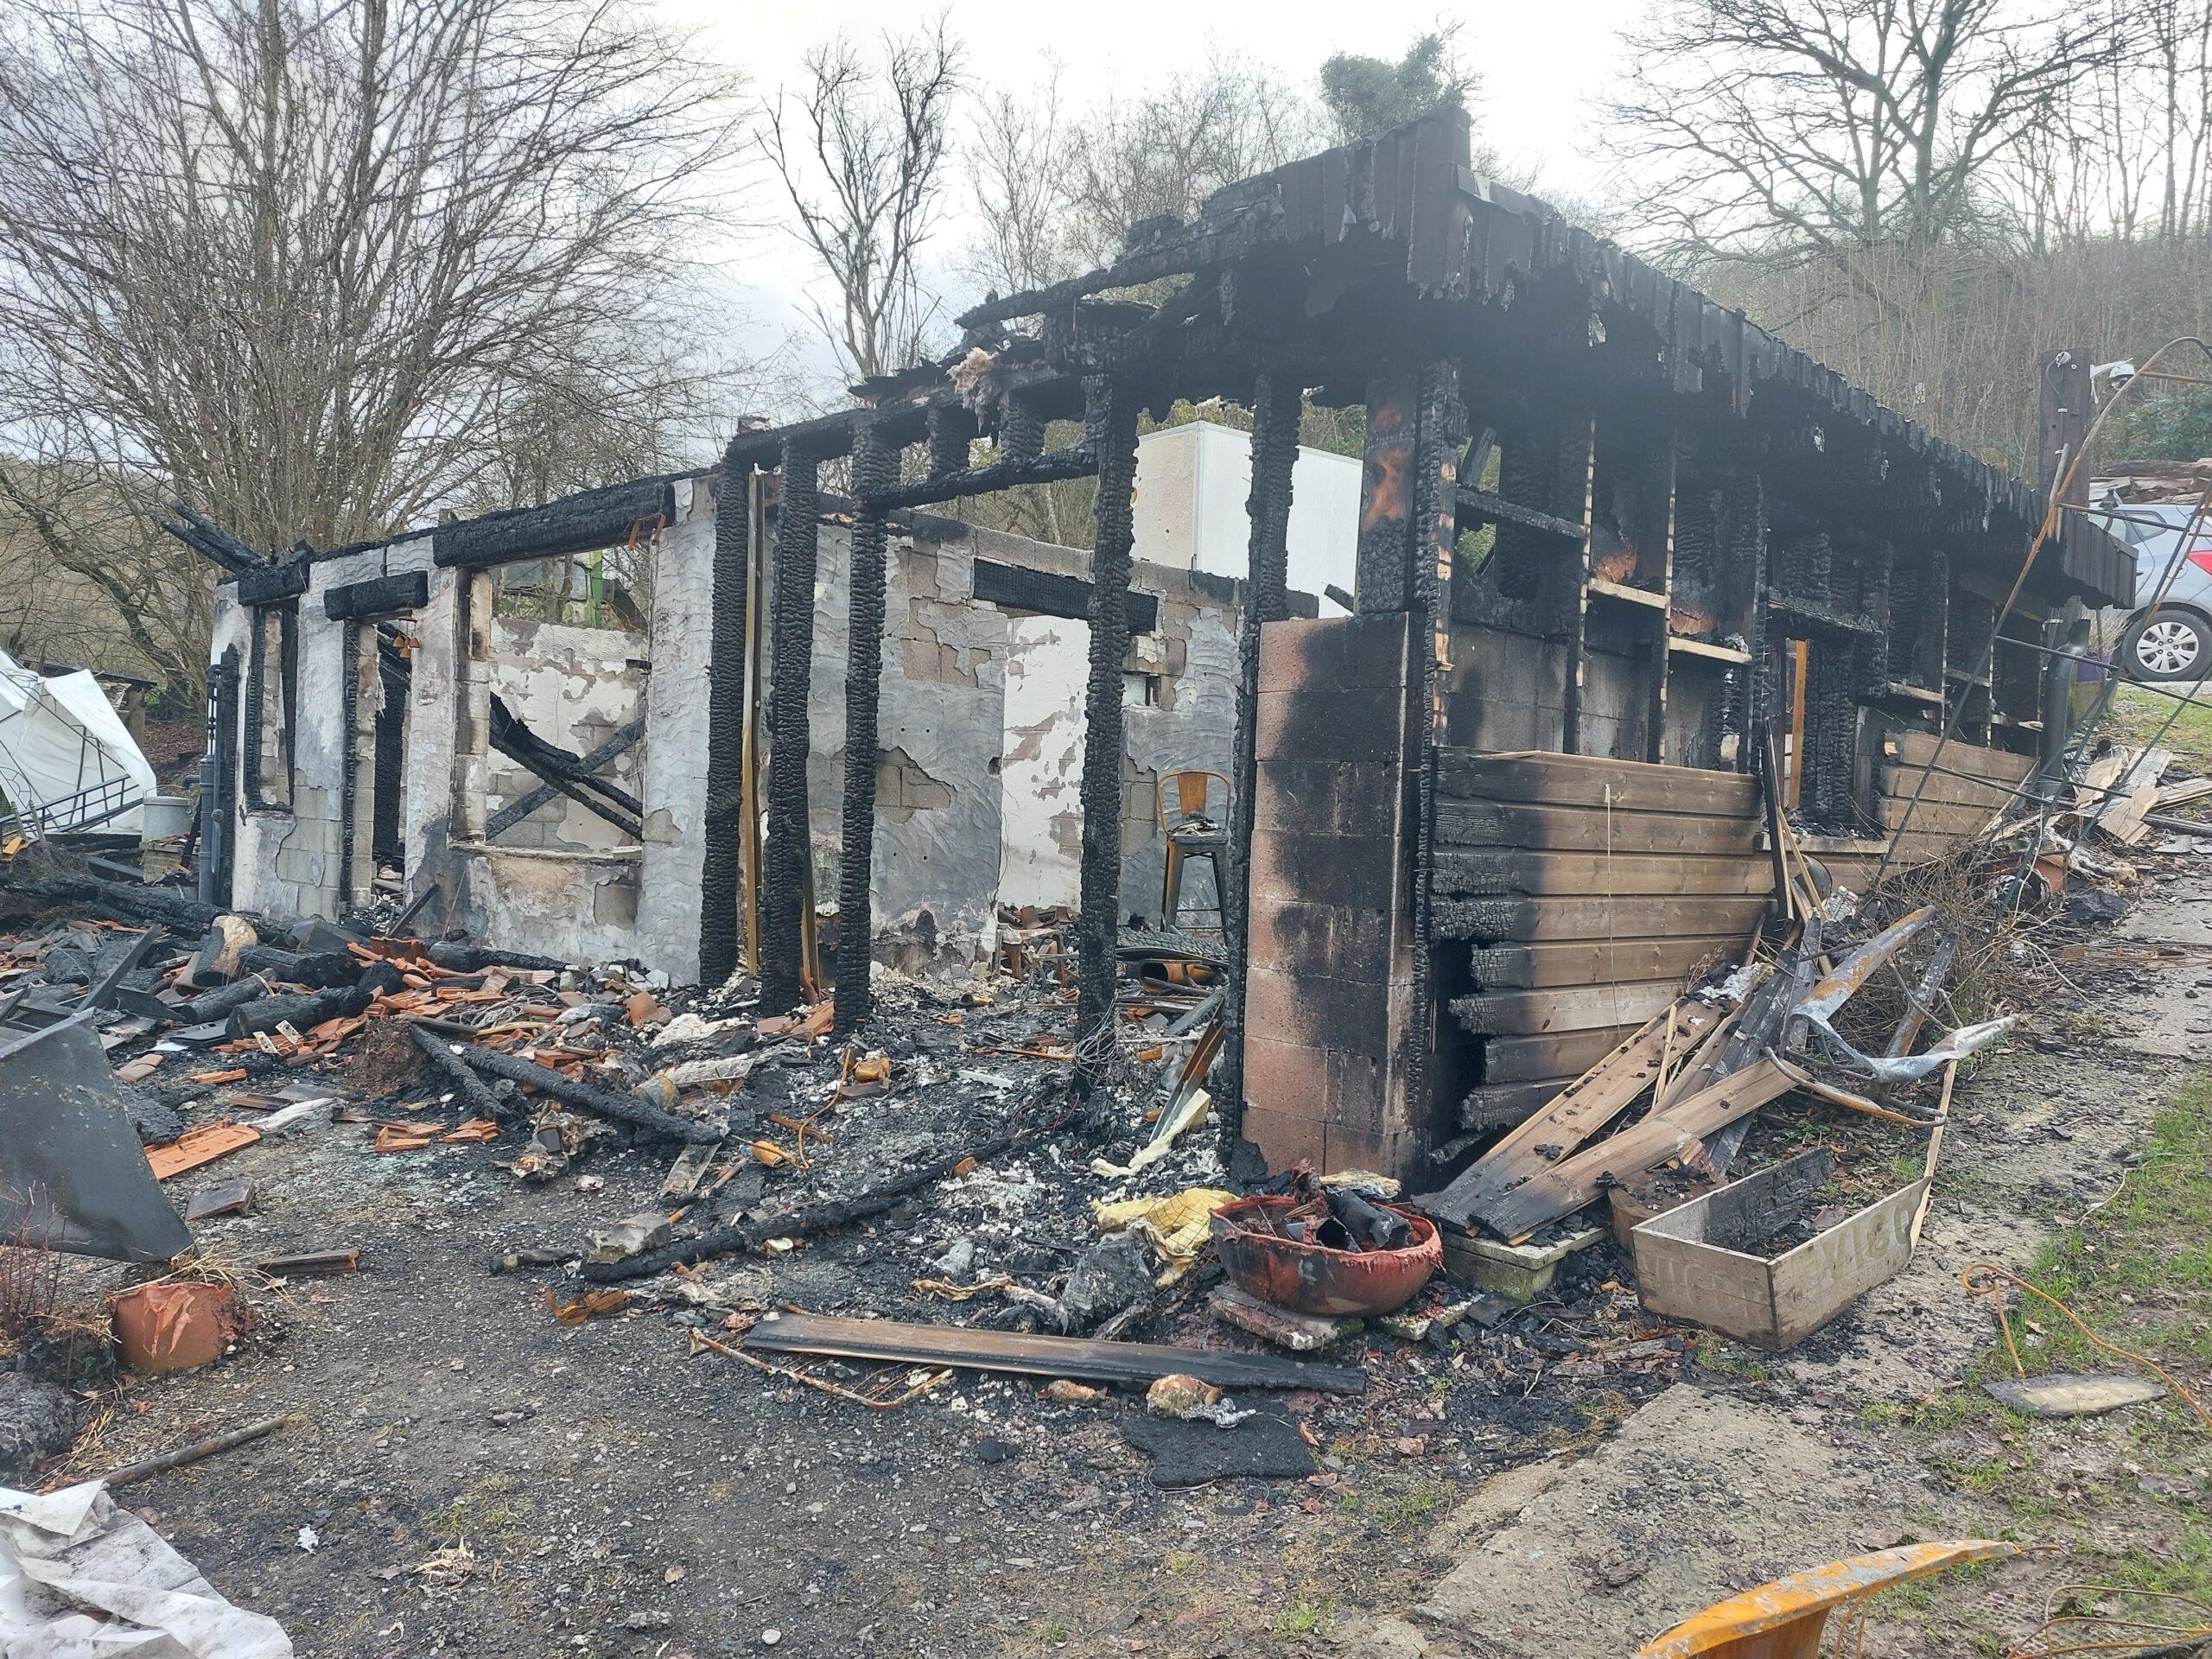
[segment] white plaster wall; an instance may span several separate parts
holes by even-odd
[[[1247,433],[1202,420],[1155,431],[1140,438],[1135,516],[1136,558],[1173,569],[1192,569],[1241,579],[1248,573],[1249,546],[1250,440]],[[1362,463],[1355,458],[1301,446],[1294,466],[1292,511],[1287,535],[1289,588],[1318,597],[1322,616],[1346,613],[1323,593],[1332,582],[1351,592],[1354,581]]]
[[[998,897],[1007,905],[1074,907],[1079,900],[1082,811],[1080,791],[1090,628],[1084,621],[1051,617],[1020,617],[1008,620],[1001,785],[1001,843]]]
[[[645,734],[636,791],[646,806],[635,930],[640,958],[683,983],[697,978],[708,743],[708,677],[710,670],[714,546],[712,483],[702,479],[677,484],[677,524],[664,535],[653,583],[651,663],[645,689]]]
[[[429,540],[422,538],[315,563],[299,603],[297,706],[287,711],[294,740],[294,785],[290,810],[251,809],[241,779],[232,899],[236,906],[282,916],[335,915],[339,903],[343,777],[347,736],[342,717],[344,683],[350,671],[344,652],[345,625],[325,615],[324,594],[334,587],[429,566]],[[214,657],[235,639],[243,669],[251,672],[250,618],[228,587],[219,591]],[[243,769],[245,697],[240,696],[239,754]]]
[[[578,753],[588,753],[643,714],[652,633],[493,617],[486,623],[488,688],[530,730],[548,742]],[[501,834],[502,848],[605,853],[635,844],[622,830],[568,795],[557,795]],[[486,745],[484,807],[488,818],[541,785],[537,774]],[[640,797],[641,758],[636,745],[599,769],[598,775]]]

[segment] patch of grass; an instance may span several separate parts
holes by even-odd
[[[1071,1633],[1067,1626],[1056,1621],[1040,1621],[1032,1626],[1029,1633],[1033,1644],[1040,1647],[1058,1647],[1071,1639]]]
[[[2025,1280],[2063,1302],[2105,1339],[2158,1356],[2212,1362],[2212,1077],[2196,1079],[2155,1117],[2140,1162],[2127,1170],[2117,1195],[2088,1224],[2056,1234],[2039,1249]],[[2106,1369],[2120,1363],[2087,1342],[2071,1323],[2030,1298],[2023,1313],[2043,1328],[2045,1338],[2039,1349],[2022,1349],[2031,1370]]]
[[[2174,699],[2137,685],[2123,684],[2116,689],[2103,728],[2120,741],[2139,746],[2149,742],[2175,710]],[[2158,743],[2198,772],[2212,771],[2212,708],[2183,708]]]
[[[2077,1597],[2082,1611],[2140,1611],[2155,1605],[2126,1593],[2190,1596],[2212,1605],[2212,1521],[2195,1478],[2203,1467],[2207,1437],[2192,1412],[2172,1398],[2134,1408],[2126,1418],[2046,1423],[2004,1409],[1981,1391],[1981,1381],[2014,1374],[2007,1346],[1993,1336],[1960,1386],[1919,1405],[1869,1408],[1866,1421],[1903,1434],[1957,1435],[1923,1453],[1984,1510],[1986,1535],[2071,1546],[2063,1577],[2101,1587]],[[2212,1075],[2189,1083],[2155,1116],[2139,1161],[2098,1214],[2047,1238],[2020,1276],[2072,1310],[2099,1337],[2189,1376],[2212,1359]],[[2090,1343],[2064,1316],[2035,1297],[2021,1297],[2008,1318],[2021,1360],[2029,1370],[2122,1371],[2138,1369]],[[1974,1654],[2003,1652],[1993,1636],[1985,1643],[1972,1625],[1986,1613],[1955,1573],[1925,1586],[1941,1610],[1975,1609],[1959,1634]],[[2139,1493],[2133,1474],[2151,1469],[2184,1478],[2183,1484]],[[1885,1605],[1913,1617],[1929,1604],[1907,1592]],[[2102,1434],[2110,1462],[2083,1459],[2083,1443]],[[2125,1459],[2126,1474],[2101,1474]]]
[[[1389,1530],[1402,1530],[1414,1526],[1433,1512],[1443,1501],[1444,1494],[1424,1483],[1414,1486],[1410,1491],[1389,1496],[1376,1505],[1373,1514],[1378,1524]]]
[[[1771,1375],[1771,1368],[1753,1351],[1708,1335],[1699,1343],[1694,1351],[1698,1370],[1752,1382],[1766,1381]]]
[[[1275,1636],[1325,1635],[1334,1624],[1336,1618],[1332,1601],[1326,1598],[1313,1599],[1300,1597],[1277,1614],[1274,1628]]]
[[[469,1539],[495,1541],[516,1529],[521,1520],[520,1513],[507,1497],[517,1483],[508,1476],[492,1476],[480,1482],[455,1498],[449,1505],[424,1513],[423,1523],[432,1535],[448,1546]]]

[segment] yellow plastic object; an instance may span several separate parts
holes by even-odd
[[[1830,1611],[1887,1587],[1974,1561],[2023,1554],[2023,1546],[1985,1539],[1918,1543],[1838,1560],[1761,1586],[1707,1608],[1637,1650],[1637,1659],[1815,1659]]]
[[[1161,1285],[1173,1283],[1191,1269],[1208,1243],[1211,1212],[1233,1200],[1235,1194],[1220,1189],[1194,1186],[1166,1197],[1134,1198],[1119,1202],[1097,1202],[1093,1205],[1094,1219],[1103,1232],[1135,1230],[1151,1247],[1162,1262]]]

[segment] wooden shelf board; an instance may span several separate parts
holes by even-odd
[[[1669,651],[1729,664],[1747,664],[1751,661],[1751,654],[1745,649],[1669,635]]]
[[[1669,602],[1667,595],[1620,583],[1593,577],[1585,585],[1589,594],[1635,604],[1662,611],[1669,609]]]

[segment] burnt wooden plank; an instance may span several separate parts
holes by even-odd
[[[1883,826],[1893,831],[1906,826],[1909,818],[1911,831],[1951,839],[1966,838],[1989,826],[1997,814],[1994,807],[1943,802],[1924,797],[1916,806],[1909,798],[1901,799],[1885,796],[1880,801]]]
[[[1438,785],[1440,794],[1461,798],[1535,804],[1751,818],[1758,812],[1755,780],[1746,775],[1637,761],[1529,752],[1481,753],[1450,747],[1438,755]]]
[[[1072,620],[1087,620],[1093,584],[1084,578],[978,558],[973,563],[973,595],[982,602]],[[1128,631],[1133,634],[1152,632],[1158,627],[1158,596],[1130,589],[1126,599]]]
[[[1577,940],[1535,944],[1508,944],[1478,949],[1470,953],[1476,982],[1484,990],[1560,988],[1642,980],[1670,979],[1682,981],[1714,962],[1740,960],[1750,940],[1748,931],[1734,935],[1682,934],[1669,938]]]
[[[1425,1211],[1465,1227],[1478,1204],[1488,1203],[1560,1160],[1614,1121],[1656,1083],[1662,1062],[1680,1065],[1720,1027],[1724,1016],[1715,1007],[1685,997],[1668,1006],[1583,1075],[1574,1079],[1442,1192],[1417,1201]]]
[[[1676,895],[1552,897],[1508,896],[1440,899],[1433,923],[1439,936],[1491,943],[1534,944],[1614,938],[1665,937],[1680,931],[1749,936],[1772,906],[1771,897],[1762,895]]]
[[[1357,1369],[1230,1351],[1019,1334],[966,1327],[771,1313],[745,1335],[746,1350],[969,1368],[1117,1383],[1147,1382],[1166,1375],[1185,1374],[1222,1388],[1274,1388],[1349,1394],[1364,1392],[1365,1376]]]
[[[1558,1033],[1491,1037],[1482,1045],[1484,1081],[1491,1083],[1523,1082],[1540,1078],[1577,1077],[1639,1028],[1640,1021],[1626,1025]]]
[[[1433,875],[1439,893],[1479,896],[1497,894],[1558,895],[1747,895],[1772,890],[1772,868],[1763,856],[1639,854],[1605,855],[1592,853],[1515,849],[1478,851],[1461,849],[1440,851]]]
[[[2016,783],[2029,775],[2037,765],[2034,758],[1957,741],[1942,744],[1940,760],[1936,757],[1940,740],[1931,733],[1900,732],[1892,738],[1898,760],[1910,767],[1923,767],[1933,761],[1949,771]]]
[[[327,588],[324,594],[325,614],[331,620],[343,620],[388,614],[419,607],[428,603],[428,572],[416,570],[365,580]]]
[[[519,508],[440,527],[433,532],[433,559],[439,567],[480,567],[527,559],[546,558],[623,544],[640,525],[672,521],[674,508],[673,480],[664,478],[642,480],[580,493],[537,507]]]
[[[1911,800],[1917,792],[1923,804],[1936,803],[1978,806],[1991,813],[2010,802],[2018,791],[2016,784],[2004,779],[1987,780],[1951,776],[1941,772],[1929,775],[1923,767],[1885,765],[1880,769],[1881,793],[1894,798]],[[1948,758],[1940,765],[1948,766]]]
[[[1516,1083],[1484,1084],[1470,1090],[1458,1110],[1461,1128],[1471,1131],[1513,1128],[1544,1108],[1563,1088],[1575,1080],[1570,1076]]]
[[[1751,854],[1758,849],[1760,826],[1752,817],[1723,817],[1672,813],[1514,804],[1460,799],[1440,801],[1437,810],[1437,834],[1441,843],[1473,848],[1503,847],[1604,854]]]
[[[1688,1149],[1693,1142],[1751,1113],[1804,1080],[1802,1071],[1770,1054],[1725,1079],[1650,1114],[1629,1127],[1536,1173],[1499,1197],[1478,1199],[1468,1206],[1470,1213],[1502,1236],[1516,1241],[1592,1201],[1611,1183],[1625,1183]]]
[[[1526,1033],[1537,1034],[1607,1027],[1648,1020],[1675,1000],[1681,987],[1677,980],[1595,985],[1553,990],[1481,993],[1452,999],[1451,1011],[1466,1030],[1477,1035]]]

